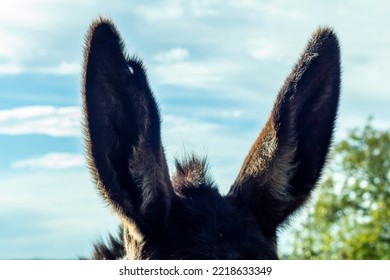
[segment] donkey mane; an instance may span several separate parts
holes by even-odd
[[[340,93],[340,53],[337,37],[330,28],[320,27],[315,31],[298,61],[279,92],[269,119],[250,150],[235,181],[227,195],[221,195],[214,181],[209,176],[206,159],[192,155],[175,162],[176,168],[174,175],[170,178],[160,134],[160,113],[147,79],[146,72],[141,60],[127,55],[124,44],[115,26],[109,19],[98,18],[90,26],[85,45],[82,97],[83,101],[85,146],[92,177],[102,196],[118,216],[121,222],[118,238],[110,235],[108,240],[95,243],[93,259],[277,259],[277,230],[284,223],[306,202],[320,177],[332,140]]]

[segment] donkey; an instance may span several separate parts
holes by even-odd
[[[160,134],[160,114],[153,94],[148,84],[145,69],[140,59],[126,55],[124,44],[115,26],[109,19],[99,18],[92,23],[87,36],[84,54],[83,89],[84,132],[88,162],[93,179],[103,197],[121,220],[120,238],[111,237],[108,243],[100,242],[95,245],[93,259],[277,259],[277,230],[308,199],[320,176],[331,144],[339,100],[340,86],[340,56],[338,39],[332,29],[321,27],[315,31],[298,61],[279,92],[269,119],[251,148],[236,179],[227,195],[221,195],[208,174],[206,160],[192,155],[175,163],[176,169],[174,176],[170,178]]]

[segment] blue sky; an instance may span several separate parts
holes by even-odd
[[[339,37],[342,51],[342,66],[343,72],[342,97],[336,135],[337,140],[343,138],[349,128],[364,124],[369,115],[374,116],[374,127],[389,129],[390,110],[390,69],[389,4],[385,1],[258,1],[252,0],[228,1],[84,1],[14,0],[1,2],[0,15],[0,259],[25,258],[73,258],[89,255],[93,241],[116,229],[117,220],[100,198],[90,180],[83,155],[83,145],[80,122],[80,93],[82,52],[85,34],[91,21],[99,15],[111,17],[124,37],[129,52],[142,58],[148,70],[150,84],[160,105],[163,121],[163,139],[170,167],[174,156],[179,157],[188,151],[208,156],[212,173],[222,192],[226,192],[233,181],[247,152],[267,118],[278,91],[313,31],[320,25],[332,26]],[[290,238],[286,232],[281,238]]]

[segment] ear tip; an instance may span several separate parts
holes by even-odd
[[[91,56],[96,56],[102,55],[104,58],[107,54],[118,53],[124,53],[124,45],[119,32],[114,24],[110,18],[101,16],[92,21],[90,26],[85,38],[84,57],[85,64]],[[84,69],[86,66],[84,64]]]
[[[337,36],[335,32],[332,27],[326,26],[318,26],[314,33],[313,37],[317,37],[325,39],[330,38],[328,39],[333,39],[337,40]]]
[[[319,55],[325,57],[329,57],[336,58],[336,60],[339,60],[340,54],[340,50],[339,41],[336,34],[331,27],[324,26],[319,26],[313,34],[307,46],[305,53],[310,54],[314,54]]]
[[[107,17],[100,16],[94,20],[93,21],[89,27],[88,38],[96,37],[100,37],[113,36],[113,34],[116,38],[118,35],[117,29],[111,19]]]
[[[97,17],[93,20],[91,25],[108,24],[113,24],[113,23],[110,17],[104,16],[99,16]]]

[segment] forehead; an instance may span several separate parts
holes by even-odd
[[[179,206],[179,213],[181,213],[182,218],[188,226],[210,232],[218,236],[218,238],[225,234],[227,238],[233,235],[240,235],[246,232],[245,230],[237,226],[251,227],[252,230],[259,231],[260,230],[252,215],[244,209],[242,209],[232,203],[228,198],[221,196],[216,188],[209,186],[201,186],[203,187],[192,188],[188,188],[181,194]]]
[[[239,259],[244,258],[248,259],[269,258],[274,258],[275,249],[272,239],[266,238],[262,233],[260,228],[252,215],[247,211],[236,206],[227,198],[220,195],[216,189],[210,186],[200,186],[196,187],[189,187],[182,191],[176,211],[171,211],[178,214],[173,219],[175,227],[180,236],[175,236],[175,244],[177,244],[177,248],[185,254],[189,254],[191,258],[204,258],[231,259]]]

